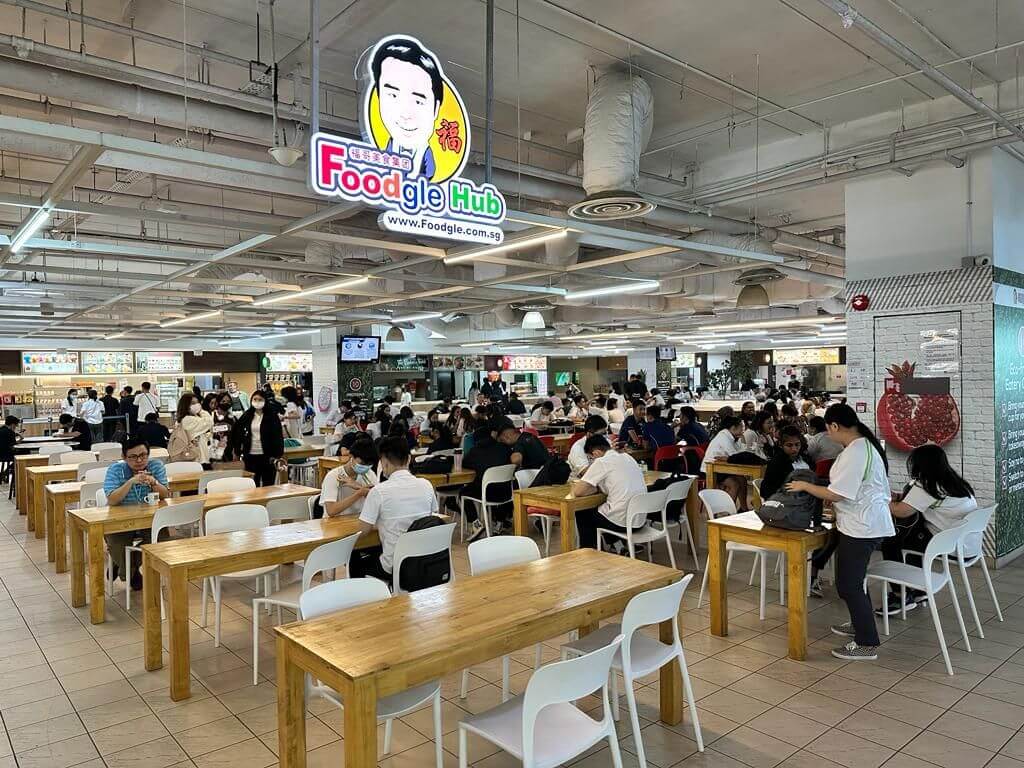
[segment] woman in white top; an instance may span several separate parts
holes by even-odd
[[[98,399],[98,395],[95,389],[87,389],[87,398],[82,404],[80,410],[80,416],[89,425],[93,443],[102,441],[104,412],[104,406]]]
[[[904,491],[900,500],[890,502],[890,510],[895,520],[896,534],[883,542],[881,550],[885,559],[904,563],[903,550],[923,553],[934,534],[962,524],[968,514],[978,508],[973,489],[951,466],[942,448],[933,444],[925,444],[914,449],[907,458],[907,470],[912,482]],[[906,596],[908,611],[923,601],[926,593],[908,588]],[[890,592],[886,609],[890,615],[901,613],[898,589]],[[909,554],[905,562],[920,566],[921,558]],[[977,554],[981,544],[980,536],[975,544],[973,554]]]
[[[213,422],[213,415],[203,409],[200,401],[191,392],[187,392],[179,400],[176,414],[178,422],[185,431],[189,440],[195,448],[197,453],[196,460],[206,466],[210,465],[210,441],[212,436]]]
[[[751,420],[749,428],[745,430],[741,439],[745,450],[752,452],[764,459],[770,459],[775,449],[774,422],[772,415],[763,410],[756,413]]]
[[[617,397],[609,397],[607,402],[608,414],[608,423],[620,425],[625,421],[626,416],[621,406],[622,400]]]
[[[65,401],[62,402],[61,409],[61,413],[65,415],[65,413],[77,418],[79,415],[79,407],[77,401],[77,397],[78,393],[76,389],[69,389]]]
[[[743,433],[743,423],[737,416],[724,416],[719,423],[721,428],[711,440],[706,450],[700,469],[701,473],[705,473],[707,463],[714,461],[724,461],[734,454],[744,449],[739,439]]]
[[[837,592],[847,605],[852,621],[831,627],[834,634],[851,638],[850,642],[832,651],[832,656],[849,661],[877,659],[878,634],[870,598],[864,587],[864,580],[871,555],[884,538],[894,535],[895,529],[889,507],[891,495],[887,472],[888,466],[884,451],[873,432],[858,419],[856,412],[845,403],[830,406],[825,415],[829,435],[844,448],[830,470],[830,481],[827,487],[801,481],[790,482],[787,486],[788,491],[804,491],[824,501],[832,501],[835,512],[837,534]]]
[[[335,517],[343,515],[358,515],[362,512],[363,501],[369,492],[379,481],[373,469],[379,459],[372,440],[368,437],[356,439],[349,449],[349,459],[347,463],[328,472],[323,481],[320,501],[326,517]]]

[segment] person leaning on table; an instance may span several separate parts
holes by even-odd
[[[124,459],[108,467],[104,482],[104,492],[109,506],[145,504],[147,495],[156,492],[161,500],[170,496],[164,464],[150,457],[148,444],[140,438],[134,437],[125,441],[122,451]],[[151,532],[148,528],[144,530],[120,532],[106,535],[107,546],[113,565],[113,579],[117,578],[124,564],[125,548],[136,539],[142,539],[147,543]],[[138,562],[131,562],[130,583],[133,590],[140,590],[143,585]]]
[[[626,533],[627,511],[629,502],[635,497],[646,493],[646,483],[643,471],[632,456],[612,450],[606,437],[602,435],[593,435],[585,439],[584,451],[592,461],[582,478],[573,483],[572,493],[578,497],[604,493],[607,498],[597,509],[578,510],[575,516],[581,547],[597,548],[597,529],[602,528],[622,533]]]

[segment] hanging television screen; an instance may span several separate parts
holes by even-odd
[[[341,362],[367,362],[374,363],[379,362],[380,354],[380,344],[381,340],[379,336],[344,336],[339,347],[339,357]]]
[[[659,362],[674,362],[676,358],[676,346],[658,346],[656,349],[656,360]]]

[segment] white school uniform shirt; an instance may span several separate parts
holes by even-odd
[[[412,394],[407,391],[403,391],[401,395],[400,402],[400,406],[411,406],[413,401]]]
[[[766,448],[769,444],[769,440],[766,436],[751,429],[746,429],[743,434],[741,440],[746,450],[750,451],[763,458],[767,458]]]
[[[831,468],[829,490],[843,498],[834,503],[837,527],[841,533],[854,538],[871,539],[892,536],[896,533],[889,507],[891,493],[886,469],[881,456],[871,443],[865,438],[858,438],[844,448]]]
[[[361,486],[372,487],[378,485],[378,478],[373,470],[361,475],[348,473],[347,467],[343,465],[328,472],[323,481],[320,500],[326,511],[326,505],[345,499],[354,494],[354,490],[342,484],[346,480],[350,480]],[[351,504],[341,515],[360,515],[365,498]]]
[[[932,534],[955,527],[963,523],[967,515],[979,507],[974,496],[960,497],[947,497],[937,498],[932,496],[915,482],[907,492],[902,501],[916,510],[923,515],[927,527]]]
[[[716,460],[717,457],[724,454],[730,456],[738,452],[742,449],[739,443],[728,430],[724,429],[718,432],[712,439],[708,446],[700,468],[700,472],[706,472],[706,466],[708,462]]]
[[[75,401],[68,403],[66,396],[62,405],[61,414],[69,414],[74,417],[79,416],[79,404]]]
[[[626,525],[628,503],[635,497],[646,493],[646,484],[643,472],[635,460],[628,454],[609,451],[602,456],[594,460],[583,476],[582,480],[606,494],[607,498],[597,511],[610,521],[620,526]]]
[[[150,413],[157,412],[159,407],[159,399],[150,392],[138,392],[134,398],[134,404],[137,409],[137,420],[140,424],[144,422],[145,416]]]
[[[400,535],[405,532],[416,519],[438,512],[438,505],[433,486],[428,480],[416,477],[406,469],[393,472],[386,481],[374,486],[364,499],[359,519],[377,528],[383,551],[380,557],[381,566],[388,573],[393,573],[393,558],[395,546]]]
[[[104,411],[104,407],[102,403],[97,400],[88,399],[82,403],[80,416],[90,425],[99,424],[103,423]]]
[[[573,476],[581,476],[589,466],[590,462],[584,450],[584,446],[586,442],[586,438],[582,438],[574,442],[570,448],[566,459],[570,466]]]

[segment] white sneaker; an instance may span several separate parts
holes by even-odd
[[[823,595],[819,579],[814,579],[810,585],[809,591],[811,595],[819,598],[823,598]]]
[[[485,529],[482,523],[478,519],[469,524],[469,534],[467,537],[467,542],[472,542],[484,535]]]

